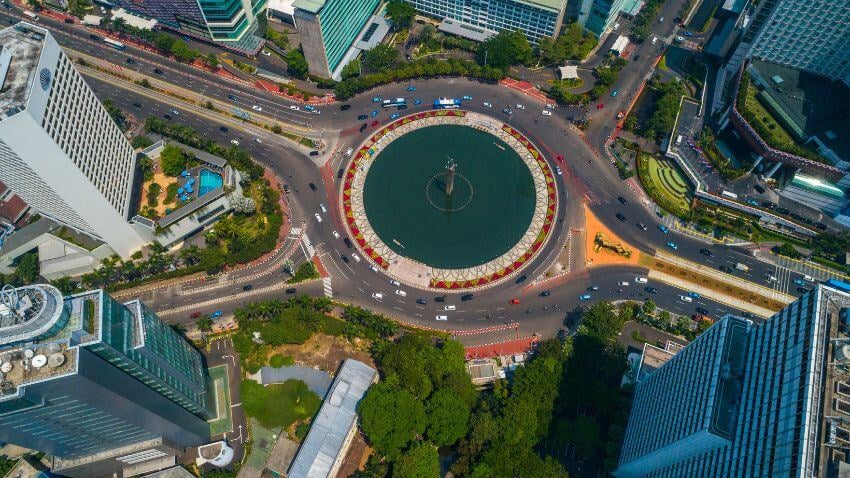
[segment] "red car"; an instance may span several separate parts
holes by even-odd
[[[596,105],[597,109],[601,109],[604,108],[604,104],[602,103],[600,103]]]
[[[514,305],[518,305],[520,303],[519,299],[515,298],[510,300],[510,304]]]
[[[190,318],[194,319],[200,317],[201,313],[199,312],[193,312],[190,316]]]
[[[380,122],[376,120],[374,121],[373,121],[371,125],[373,126],[373,127],[378,125],[379,123]]]
[[[557,155],[556,159],[559,161],[563,162],[564,160],[563,156],[559,155]]]

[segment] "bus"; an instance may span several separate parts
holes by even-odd
[[[110,46],[118,50],[122,51],[126,49],[126,45],[121,42],[108,38],[104,38],[104,42]]]
[[[462,101],[459,99],[451,99],[442,97],[434,101],[433,105],[434,109],[453,109],[460,108]]]
[[[33,12],[28,10],[24,10],[23,13],[24,15],[28,17],[32,20],[37,22],[38,20],[39,22],[39,18],[37,14]]]
[[[722,190],[721,193],[721,195],[731,199],[736,200],[738,199],[738,195],[732,192],[726,190]]]
[[[405,98],[399,97],[400,98],[391,99],[387,99],[382,101],[382,107],[385,108],[393,107],[407,104]]]

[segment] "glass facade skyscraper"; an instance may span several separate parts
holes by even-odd
[[[101,290],[64,297],[54,288],[47,285],[20,288],[5,301],[16,305],[0,307],[0,338],[14,337],[0,344],[0,440],[50,454],[63,462],[68,476],[93,476],[91,464],[107,460],[110,464],[100,464],[98,469],[121,468],[120,457],[111,457],[111,451],[122,448],[156,458],[204,443],[209,439],[208,419],[213,408],[207,387],[208,376],[201,353],[138,301],[121,304]],[[85,464],[83,471],[73,470]]]
[[[642,477],[840,477],[850,469],[850,305],[850,291],[820,285],[759,325],[732,316],[720,321],[653,373],[638,383],[618,467],[614,475],[621,478]]]
[[[614,22],[627,0],[580,0],[578,18],[579,23],[587,30],[593,33],[597,36],[601,36],[610,25]]]

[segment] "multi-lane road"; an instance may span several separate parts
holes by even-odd
[[[172,119],[224,144],[235,138],[259,161],[267,166],[291,188],[292,225],[306,234],[332,279],[296,287],[298,291],[317,295],[330,292],[335,299],[368,307],[409,322],[448,329],[469,329],[518,322],[523,333],[553,334],[561,325],[566,312],[582,304],[578,297],[594,285],[591,301],[652,298],[660,307],[682,315],[692,315],[699,306],[717,316],[732,310],[727,306],[702,299],[688,303],[679,298],[685,291],[660,283],[634,284],[635,277],[646,275],[646,270],[636,266],[610,266],[578,267],[566,276],[535,285],[564,243],[568,229],[583,227],[582,201],[604,224],[631,245],[650,255],[673,240],[679,248],[672,253],[694,262],[718,267],[744,263],[750,267],[746,273],[732,269],[732,275],[796,295],[795,273],[756,260],[745,248],[711,245],[697,238],[672,232],[665,234],[656,227],[661,220],[639,201],[600,151],[615,125],[613,114],[622,109],[651,69],[656,53],[649,41],[638,47],[639,59],[626,66],[614,88],[621,92],[607,107],[595,113],[585,141],[568,123],[568,110],[556,109],[554,116],[542,116],[543,105],[522,94],[498,85],[486,85],[464,79],[415,80],[416,92],[406,92],[410,83],[387,85],[365,93],[345,103],[351,108],[343,111],[339,104],[320,107],[320,115],[291,108],[296,104],[276,96],[132,47],[122,52],[105,47],[79,26],[49,25],[65,48],[99,56],[122,68],[131,69],[247,109],[255,105],[282,122],[338,138],[319,161],[289,141],[267,131],[112,79],[86,77],[94,91],[140,119],[180,111]],[[552,239],[523,272],[529,279],[521,284],[510,281],[476,293],[472,300],[460,301],[460,293],[408,290],[406,297],[400,297],[386,275],[372,271],[366,261],[341,260],[353,252],[333,233],[347,234],[337,209],[339,188],[336,171],[345,164],[344,150],[358,145],[373,131],[372,120],[387,124],[391,111],[380,110],[376,117],[363,122],[356,117],[376,110],[372,96],[421,98],[422,106],[411,105],[405,114],[425,110],[436,97],[474,96],[463,108],[500,118],[525,133],[552,162],[557,155],[565,157],[559,190],[559,224]],[[231,274],[220,283],[157,288],[142,297],[159,311],[179,310],[165,316],[174,321],[188,321],[190,312],[220,310],[228,312],[246,302],[286,296],[278,263],[272,260],[268,265]],[[528,106],[508,117],[500,112],[503,107],[522,103]],[[298,237],[290,237],[296,257],[301,256]],[[435,322],[436,315],[448,315],[448,322]],[[373,292],[383,293],[383,300],[372,299]],[[658,289],[656,295],[645,292],[646,286]],[[328,213],[322,213],[318,204],[328,205]],[[315,213],[323,214],[323,222],[314,220]],[[713,251],[710,257],[700,252],[703,248]],[[637,226],[637,222],[649,226],[646,232]],[[630,281],[630,286],[617,286],[619,281]],[[445,302],[436,302],[435,297],[446,295]],[[615,213],[625,215],[626,221],[617,220]],[[446,305],[455,305],[454,311],[444,311]],[[369,124],[364,132],[358,131],[363,123]],[[671,24],[666,38],[675,33]],[[520,304],[508,303],[516,297]],[[252,291],[242,290],[249,283]],[[778,282],[767,281],[773,275]]]

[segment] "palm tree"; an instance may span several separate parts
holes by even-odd
[[[201,332],[208,332],[212,331],[213,321],[211,317],[205,314],[199,317],[196,322],[196,325]]]
[[[306,327],[310,330],[315,331],[319,330],[321,327],[321,321],[318,315],[312,311],[306,308],[298,308],[296,315],[296,319]]]
[[[312,306],[315,311],[326,314],[331,312],[334,308],[332,300],[328,297],[322,296],[323,297],[314,298]]]

